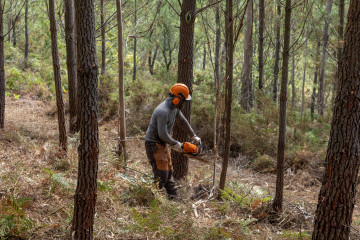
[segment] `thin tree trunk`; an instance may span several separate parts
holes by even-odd
[[[3,24],[4,7],[1,0],[0,3],[0,129],[3,129],[5,124],[5,79],[4,60],[4,43]]]
[[[215,186],[216,182],[216,167],[218,152],[218,148],[219,144],[218,144],[220,125],[220,121],[217,121],[221,119],[221,115],[219,99],[220,91],[220,74],[219,70],[220,46],[220,17],[219,4],[217,4],[216,7],[216,13],[215,17],[216,21],[216,28],[215,57],[214,66],[215,78],[215,82],[216,96],[214,110],[214,156],[213,177],[213,186]]]
[[[225,75],[226,81],[226,86],[225,95],[226,93],[225,102],[225,109],[226,113],[225,120],[225,128],[224,151],[224,156],[220,178],[219,189],[224,190],[226,179],[229,158],[230,148],[231,126],[231,116],[232,94],[233,72],[233,57],[234,47],[233,38],[234,40],[233,31],[233,4],[232,0],[226,0],[225,21],[225,25],[226,33],[225,31],[226,60],[226,71]],[[251,5],[251,3],[248,4]]]
[[[95,21],[94,4],[94,0],[75,0],[75,10],[77,41],[78,71],[78,76],[81,113],[80,120],[80,143],[78,149],[78,178],[76,190],[74,197],[74,212],[72,222],[71,233],[72,239],[93,239],[93,228],[95,211],[95,207],[97,196],[97,179],[98,167],[99,145],[98,120],[98,67],[96,57]]]
[[[152,76],[154,73],[154,65],[157,54],[159,47],[159,46],[156,42],[156,47],[154,53],[155,54],[152,54],[152,50],[150,47],[148,54],[148,61],[149,71]],[[149,41],[151,44],[151,39],[153,32],[152,30],[149,35]]]
[[[247,7],[246,12],[246,26],[244,44],[244,59],[242,73],[242,77],[241,98],[240,103],[243,109],[249,112],[252,107],[252,63],[253,53],[252,43],[253,21],[253,0],[250,0]]]
[[[57,114],[58,118],[59,138],[59,146],[62,151],[66,152],[67,148],[67,137],[65,119],[65,112],[63,96],[60,68],[60,63],[58,50],[57,37],[57,31],[55,13],[55,7],[54,0],[49,0],[49,12],[50,24],[51,38],[52,52],[53,66],[55,83],[56,95]]]
[[[75,133],[77,129],[77,83],[76,62],[76,58],[75,39],[74,34],[75,36],[74,11],[74,4],[73,0],[65,0],[65,32],[67,60],[66,60],[68,72],[69,99],[69,113],[70,111],[69,125],[70,133]]]
[[[136,72],[137,68],[136,63],[136,57],[137,43],[137,39],[138,38],[134,37],[134,50],[133,54],[134,52],[133,67],[133,81],[137,80],[136,79]],[[134,26],[136,29],[137,19],[137,0],[134,0],[135,5],[134,20]]]
[[[278,213],[282,212],[283,198],[284,172],[284,153],[285,149],[286,129],[286,112],[287,90],[288,75],[289,55],[290,46],[291,16],[291,0],[286,0],[285,11],[284,36],[283,60],[282,67],[282,77],[280,99],[280,105],[279,128],[278,148],[277,155],[277,168],[276,191],[273,206],[274,211]]]
[[[306,76],[307,60],[308,44],[308,40],[306,40],[305,47],[304,65],[303,77],[302,88],[302,93],[301,110],[301,117],[303,116],[305,101],[305,84]]]
[[[313,121],[314,117],[315,107],[316,97],[317,81],[318,76],[320,69],[320,49],[321,45],[320,41],[318,41],[316,53],[315,70],[314,76],[313,89],[311,100],[311,110],[310,108],[311,114],[311,118]]]
[[[330,16],[332,7],[333,0],[328,0],[326,8],[326,12],[325,23],[323,34],[322,53],[322,57],[320,69],[319,82],[318,106],[318,111],[319,115],[323,116],[325,108],[324,99],[325,86],[324,85],[325,73],[325,69],[327,53],[327,49],[329,37],[328,31],[329,27]]]
[[[220,15],[219,4],[217,4],[216,7],[216,17],[215,15],[216,28],[215,53],[215,62],[214,60],[215,76],[217,81],[220,81],[220,72],[219,68],[220,62],[220,38],[221,34],[220,27]]]
[[[26,0],[25,5],[25,18],[24,16],[25,20],[25,45],[24,62],[24,68],[27,68],[27,63],[29,48],[29,42],[28,25],[28,0]]]
[[[203,55],[203,67],[202,65],[203,70],[205,70],[206,64],[206,44],[204,44]]]
[[[181,8],[180,21],[180,39],[179,43],[178,64],[178,75],[177,77],[178,81],[187,85],[190,91],[192,95],[193,68],[194,34],[195,19],[196,7],[196,0],[183,0]],[[174,151],[173,150],[171,154],[173,159],[174,169],[174,177],[178,179],[183,178],[187,175],[188,171],[188,159],[181,154]],[[186,141],[187,135],[181,128],[177,121],[175,121],[173,132],[174,139],[176,139],[181,142]],[[190,122],[191,108],[191,102],[184,104],[181,110],[186,119]]]
[[[356,0],[351,0],[349,8],[347,25],[345,34],[341,68],[339,72],[339,83],[333,111],[333,116],[331,129],[325,161],[325,171],[318,199],[318,203],[314,221],[314,230],[312,236],[312,240],[318,240],[322,239],[331,240],[348,240],[350,233],[352,222],[352,216],[356,199],[356,192],[360,160],[359,143],[360,113],[359,109],[360,105],[360,82],[359,84],[360,74],[359,70],[360,62],[360,43],[359,39],[360,25],[360,1]]]
[[[101,40],[102,44],[101,53],[102,58],[101,65],[101,75],[105,75],[106,67],[106,49],[105,42],[106,38],[105,37],[106,29],[105,20],[104,22],[105,17],[104,8],[104,0],[100,0],[100,6],[101,14],[100,12],[101,20]]]
[[[118,139],[118,152],[119,156],[122,156],[125,160],[127,159],[126,148],[126,133],[125,114],[124,91],[124,71],[123,48],[123,38],[122,25],[121,0],[116,0],[117,12],[118,35],[118,57],[119,79],[119,116]]]
[[[13,47],[16,47],[17,42],[16,33],[16,24],[18,16],[16,16],[16,6],[17,2],[15,2],[15,7],[14,5],[15,11],[15,18],[12,19],[12,29],[13,33],[12,35],[13,43]]]
[[[258,61],[259,61],[258,65],[259,77],[259,89],[262,90],[263,90],[263,84],[264,66],[264,62],[263,58],[264,50],[264,38],[265,18],[265,0],[259,0],[259,46],[258,48],[259,54],[258,58],[259,57]]]
[[[292,56],[292,64],[291,77],[292,93],[291,110],[293,110],[295,106],[296,95],[295,82],[295,54],[293,51]]]
[[[280,50],[281,46],[280,37],[280,30],[281,10],[281,6],[279,2],[277,5],[277,13],[275,31],[275,56],[274,73],[273,92],[273,100],[276,104],[277,103],[278,85],[279,66],[280,56]]]

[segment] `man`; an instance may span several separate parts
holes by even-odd
[[[196,144],[200,143],[201,139],[195,134],[189,123],[183,115],[180,109],[181,109],[183,103],[192,99],[187,86],[181,83],[177,83],[171,87],[169,97],[163,102],[157,106],[153,113],[146,133],[145,142],[146,153],[151,165],[154,174],[155,180],[159,182],[159,189],[165,188],[170,199],[175,198],[178,194],[175,186],[175,182],[173,176],[173,169],[170,152],[168,146],[172,149],[183,154],[182,144],[178,141],[173,139],[170,135],[172,131],[175,120],[179,121],[182,127]]]

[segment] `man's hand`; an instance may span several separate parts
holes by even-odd
[[[170,146],[170,148],[180,153],[184,153],[183,149],[182,148],[182,144],[180,142],[176,142],[176,144]]]
[[[201,140],[198,136],[194,135],[191,139],[193,140],[195,144],[200,144],[201,142]]]

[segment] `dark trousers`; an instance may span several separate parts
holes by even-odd
[[[152,167],[152,170],[154,175],[155,181],[157,181],[159,185],[159,189],[165,188],[170,198],[176,196],[177,192],[173,175],[173,169],[170,152],[168,148],[167,144],[163,145],[158,143],[145,142],[146,153],[150,163]]]

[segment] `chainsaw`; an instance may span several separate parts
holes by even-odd
[[[196,145],[192,143],[188,142],[184,142],[182,145],[182,148],[184,152],[183,155],[187,157],[195,159],[201,161],[205,163],[209,163],[210,164],[211,162],[204,159],[199,156],[205,155],[204,154],[202,147],[202,143],[200,141],[199,145]]]

